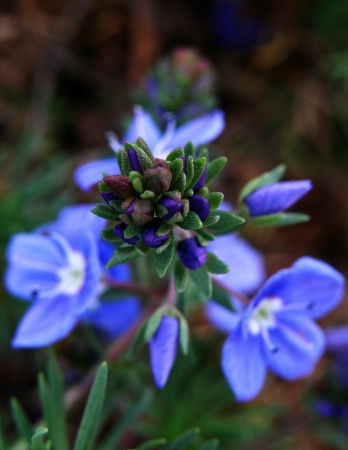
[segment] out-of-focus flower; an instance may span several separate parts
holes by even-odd
[[[293,380],[310,374],[325,348],[325,335],[313,320],[322,317],[334,308],[343,296],[345,281],[342,275],[327,264],[309,257],[299,258],[291,268],[280,271],[269,279],[254,298],[244,312],[237,314],[237,321],[234,317],[233,329],[222,349],[222,368],[226,378],[237,399],[244,402],[255,397],[262,388],[268,368],[277,375],[287,380]],[[220,328],[226,329],[226,321],[221,314],[222,322]]]
[[[177,128],[174,118],[168,118],[166,130],[163,134],[152,117],[145,111],[141,107],[137,106],[134,111],[134,117],[123,139],[123,142],[134,142],[138,137],[142,137],[152,151],[154,157],[165,158],[169,152],[177,147],[182,147],[190,140],[195,146],[209,143],[219,136],[224,127],[224,115],[222,111],[217,109],[199,117],[193,119],[181,126]],[[74,175],[76,184],[83,190],[88,191],[92,186],[100,181],[106,175],[120,173],[115,157],[97,161],[93,161],[82,165],[76,170]],[[111,148],[115,153],[122,145],[113,133],[108,133],[108,140]]]
[[[244,200],[245,203],[248,207],[250,216],[252,217],[283,212],[289,208],[308,192],[312,189],[312,183],[308,180],[301,180],[299,181],[294,181],[280,182],[260,187],[249,194]]]
[[[32,233],[21,233],[14,236],[7,249],[8,267],[5,277],[5,285],[10,293],[24,300],[33,301],[18,327],[12,345],[17,348],[46,346],[65,337],[80,320],[96,321],[97,326],[102,326],[105,320],[104,305],[99,302],[99,297],[106,287],[102,282],[103,267],[113,252],[112,247],[99,239],[106,222],[89,213],[92,205],[79,205],[65,208],[61,211],[57,221],[44,226]],[[132,298],[119,302],[111,302],[105,306],[109,313],[114,308],[114,329],[111,318],[105,328],[113,334],[124,328],[124,317],[128,316],[128,325],[137,318],[140,308],[136,299]],[[107,276],[114,280],[123,281],[129,277],[129,268],[124,265],[108,271]]]
[[[178,243],[177,250],[178,256],[181,263],[187,268],[191,270],[195,270],[205,265],[207,258],[207,251],[205,247],[201,246],[196,236],[191,238],[183,239]]]
[[[156,385],[159,388],[163,388],[167,381],[176,356],[178,345],[179,321],[176,317],[164,315],[162,316],[160,324],[151,339],[149,344],[150,354],[150,361],[153,374]]]

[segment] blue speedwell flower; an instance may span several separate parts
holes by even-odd
[[[191,120],[185,124],[177,128],[174,119],[169,119],[166,130],[163,134],[152,117],[140,107],[136,106],[134,112],[134,117],[124,137],[123,142],[134,142],[140,136],[145,140],[155,157],[165,159],[169,152],[177,147],[183,146],[190,140],[195,146],[208,143],[212,141],[219,136],[224,127],[224,116],[222,111],[217,109],[210,112],[204,115]],[[78,168],[75,173],[75,183],[82,189],[86,191],[101,180],[105,174],[113,174],[120,173],[114,158],[111,158],[90,162],[83,165]],[[109,145],[115,153],[122,145],[113,133],[108,133],[108,137]]]
[[[57,221],[46,225],[32,233],[21,233],[14,236],[7,249],[8,267],[5,277],[5,285],[11,294],[32,303],[19,325],[12,343],[15,348],[45,346],[64,338],[80,320],[90,321],[113,335],[122,332],[136,319],[139,313],[139,305],[137,299],[132,298],[105,304],[99,303],[99,297],[105,288],[101,282],[103,267],[113,252],[113,247],[100,240],[100,233],[106,222],[90,213],[91,205],[81,205],[63,208]],[[108,271],[106,276],[114,280],[125,281],[129,276],[128,266],[119,266]]]
[[[344,290],[345,281],[342,275],[327,264],[312,258],[306,257],[299,259],[291,268],[280,271],[270,278],[244,311],[237,314],[237,320],[233,319],[233,329],[222,349],[222,369],[227,380],[237,399],[244,402],[255,397],[262,388],[268,368],[277,375],[287,380],[292,380],[308,375],[324,351],[325,345],[324,334],[312,319],[320,318],[333,309],[341,300]],[[226,328],[226,320],[222,318],[221,329]],[[226,314],[234,315],[226,309]]]
[[[284,211],[291,207],[295,203],[311,189],[313,184],[308,180],[301,180],[297,181],[290,181],[280,182],[269,185],[263,186],[255,190],[244,199],[249,209],[250,216],[256,216],[279,213]]]

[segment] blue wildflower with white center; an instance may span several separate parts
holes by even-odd
[[[5,276],[5,286],[12,295],[32,303],[18,326],[12,344],[14,348],[47,346],[67,336],[77,323],[81,320],[91,321],[96,320],[96,325],[105,329],[112,335],[122,331],[138,317],[140,308],[137,299],[131,298],[123,303],[113,302],[106,304],[99,303],[99,297],[107,287],[102,283],[103,267],[113,252],[112,246],[101,241],[100,234],[106,222],[90,213],[91,205],[80,205],[63,208],[57,221],[46,225],[32,233],[21,233],[14,236],[10,242],[7,251],[8,266]],[[130,277],[128,266],[118,266],[105,275],[114,280],[124,281]],[[108,310],[106,318],[104,312],[104,305]],[[126,317],[127,323],[123,322]]]
[[[238,401],[248,401],[255,397],[263,386],[268,368],[277,375],[287,380],[292,380],[309,375],[325,349],[325,339],[323,331],[317,326],[313,319],[321,318],[335,307],[340,301],[344,292],[345,281],[343,276],[330,266],[318,260],[308,257],[298,259],[291,268],[280,271],[269,279],[247,307],[235,315],[226,309],[227,317],[233,316],[232,331],[223,347],[222,354],[222,368],[225,376]],[[221,316],[221,329],[226,329],[226,319]],[[217,315],[214,321],[219,321]]]
[[[122,142],[135,142],[138,137],[142,137],[146,142],[155,157],[165,159],[169,152],[177,147],[183,147],[189,140],[195,145],[206,144],[212,141],[220,135],[224,127],[224,115],[222,111],[217,109],[206,114],[191,120],[185,124],[177,128],[174,118],[169,117],[166,130],[162,133],[153,118],[139,106],[136,106],[134,110],[134,117],[128,128]],[[76,184],[83,190],[87,191],[102,179],[105,174],[118,174],[120,171],[114,157],[90,162],[82,165],[76,170],[74,175]],[[116,153],[122,145],[118,140],[114,133],[109,132],[107,136],[110,147]]]

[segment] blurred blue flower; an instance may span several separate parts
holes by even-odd
[[[231,318],[233,330],[224,345],[222,353],[222,370],[238,401],[246,401],[255,397],[262,388],[268,368],[277,375],[287,380],[292,380],[308,375],[325,349],[325,335],[313,320],[322,317],[334,308],[343,296],[345,281],[342,275],[330,266],[313,258],[305,257],[298,259],[291,268],[279,271],[268,280],[244,311],[240,311]],[[228,331],[225,317],[221,314],[221,329]],[[233,316],[233,312],[226,310],[227,318]],[[215,322],[219,321],[216,315]]]
[[[142,137],[148,145],[155,157],[165,159],[169,152],[177,147],[183,147],[189,140],[196,146],[200,144],[206,144],[212,141],[219,136],[224,127],[224,115],[222,111],[217,109],[206,114],[191,120],[185,124],[177,128],[173,118],[168,118],[167,128],[163,134],[152,117],[145,111],[141,107],[137,106],[134,110],[134,117],[129,126],[122,142],[134,142],[138,137]],[[84,191],[88,191],[92,186],[100,181],[107,174],[115,174],[120,173],[115,157],[91,162],[82,165],[76,170],[74,175],[76,184]],[[122,147],[115,134],[110,132],[107,135],[110,147],[115,152]]]
[[[12,345],[17,348],[46,346],[65,337],[80,320],[95,321],[96,326],[100,326],[113,335],[123,331],[138,317],[140,308],[137,299],[131,298],[119,302],[99,303],[99,296],[108,288],[102,283],[103,267],[113,253],[113,247],[101,240],[100,233],[106,222],[90,213],[91,205],[79,205],[64,208],[60,213],[57,221],[43,226],[32,233],[21,233],[14,236],[10,242],[7,251],[8,266],[5,276],[5,286],[11,294],[32,303],[18,326]],[[105,275],[112,280],[125,281],[130,275],[128,267],[124,265],[109,270]]]
[[[255,190],[244,199],[244,202],[248,205],[250,217],[256,216],[279,213],[289,208],[308,192],[312,187],[311,181],[307,180],[301,180],[299,181],[294,181],[280,182],[269,185],[263,186]]]
[[[150,341],[149,345],[150,355],[150,361],[153,374],[156,385],[159,388],[163,388],[167,381],[176,356],[178,345],[179,322],[176,317],[163,315],[160,324]]]

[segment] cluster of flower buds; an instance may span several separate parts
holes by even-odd
[[[210,192],[207,186],[218,174],[225,165],[226,159],[221,157],[209,162],[207,150],[203,150],[197,155],[193,145],[189,143],[183,148],[175,148],[165,160],[154,158],[144,139],[138,138],[135,143],[127,143],[117,151],[117,160],[122,174],[106,176],[99,185],[101,195],[108,206],[99,203],[93,211],[97,215],[119,222],[111,229],[105,230],[104,237],[109,240],[120,239],[122,243],[109,265],[115,265],[145,254],[150,250],[155,249],[157,274],[163,277],[177,254],[178,262],[185,270],[195,270],[207,265],[207,271],[215,273],[220,267],[215,256],[210,258],[205,246],[215,238],[215,234],[226,234],[243,223],[243,219],[230,213],[217,209],[223,200],[223,195],[219,192]]]

